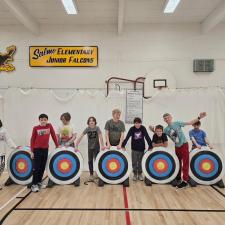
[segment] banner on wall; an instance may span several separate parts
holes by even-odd
[[[133,124],[133,121],[135,117],[143,118],[143,91],[141,90],[127,90],[126,95],[126,111],[125,122],[129,124]]]
[[[30,67],[97,67],[98,65],[98,47],[96,46],[30,46],[29,49],[29,61]]]
[[[10,63],[14,61],[14,58],[13,57],[16,51],[16,46],[12,45],[13,46],[10,46],[6,48],[6,52],[1,53],[0,51],[0,72],[2,71],[9,72],[15,70],[15,67]]]

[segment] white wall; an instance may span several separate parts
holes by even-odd
[[[128,78],[134,78],[144,75],[155,68],[162,67],[172,72],[176,78],[178,87],[219,86],[225,86],[225,80],[224,76],[225,66],[225,24],[219,26],[211,32],[205,35],[200,34],[199,25],[193,24],[183,24],[181,25],[126,25],[124,33],[119,37],[116,32],[116,26],[72,27],[60,26],[42,27],[41,36],[35,36],[26,31],[22,26],[0,27],[0,51],[4,51],[4,48],[12,44],[16,45],[18,50],[15,56],[15,61],[16,71],[11,73],[0,73],[0,86],[35,87],[62,87],[66,88],[70,87],[83,88],[89,87],[104,88],[106,79],[111,76],[120,76]],[[29,68],[29,55],[28,50],[30,45],[99,45],[99,68]],[[197,75],[192,72],[192,60],[196,58],[215,58],[215,72],[208,74],[199,74]]]

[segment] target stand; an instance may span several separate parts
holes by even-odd
[[[107,184],[123,184],[123,186],[128,187],[129,185],[129,176],[131,172],[131,161],[130,157],[126,151],[121,150],[117,150],[117,147],[113,146],[108,150],[100,151],[97,156],[95,162],[95,170],[99,178],[98,186],[104,186],[105,182]]]
[[[162,147],[158,147],[156,148],[155,148],[151,151],[147,151],[144,155],[142,159],[142,170],[145,176],[145,180],[144,181],[147,186],[151,186],[152,183],[161,184],[173,183],[179,171],[179,161],[175,153],[171,150],[167,148]]]
[[[80,152],[79,151],[75,152],[75,149],[72,147],[68,147],[62,146],[64,147],[57,148],[52,151],[51,152],[48,157],[47,166],[47,170],[48,176],[51,182],[54,182],[54,184],[63,185],[70,184],[74,184],[74,186],[79,186],[80,184],[80,176],[82,172],[83,168],[83,158]]]
[[[191,182],[195,184],[208,185],[216,185],[221,188],[224,188],[223,178],[225,173],[225,165],[222,156],[217,152],[211,150],[207,147],[203,147],[200,149],[195,149],[190,152],[190,174]]]
[[[31,153],[30,147],[26,146],[23,146],[19,148],[19,149],[12,151],[8,158],[8,162],[7,166],[9,175],[9,179],[5,182],[9,184],[5,186],[8,186],[14,183],[16,184],[23,185],[29,185],[32,183],[33,169],[33,165],[30,153]]]

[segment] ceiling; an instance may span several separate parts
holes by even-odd
[[[219,23],[225,21],[225,0],[182,0],[173,14],[164,14],[163,11],[166,1],[167,0],[73,0],[77,2],[78,14],[76,15],[68,15],[65,10],[61,1],[62,0],[0,0],[0,25],[13,25],[22,24],[32,32],[36,34],[40,33],[40,25],[112,25],[116,25],[118,30],[118,34],[122,34],[124,27],[128,24],[165,24],[178,23],[182,24],[193,23],[201,23],[201,30],[203,33],[207,33]]]

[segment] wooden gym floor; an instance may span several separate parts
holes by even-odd
[[[88,177],[88,173],[83,173],[80,187],[74,187],[73,185],[61,186],[56,186],[51,189],[45,189],[38,193],[33,193],[25,187],[17,185],[13,185],[9,187],[4,187],[0,194],[0,224],[11,225],[46,225],[66,224],[77,225],[174,225],[208,225],[225,224],[225,189],[220,189],[216,187],[206,186],[199,186],[195,188],[190,188],[182,190],[177,190],[169,185],[154,185],[150,187],[145,186],[143,182],[131,182],[130,187],[124,188],[120,185],[107,185],[100,187],[93,183],[84,184],[85,179]],[[0,181],[2,184],[6,179],[8,174],[4,173]]]

